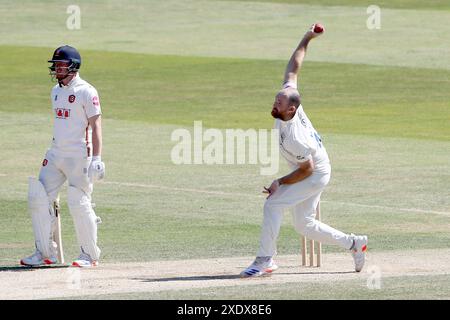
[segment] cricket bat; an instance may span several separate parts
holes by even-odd
[[[56,217],[56,228],[53,235],[54,241],[56,242],[57,246],[57,256],[59,263],[63,264],[65,263],[64,258],[64,256],[62,244],[61,227],[60,208],[59,203],[59,199],[57,199],[54,203],[54,210]]]

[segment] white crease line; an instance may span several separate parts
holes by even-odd
[[[171,187],[148,184],[129,183],[113,182],[109,181],[100,183],[105,184],[124,186],[146,188],[158,189],[175,191],[192,192],[197,193],[217,195],[228,196],[234,196],[253,197],[262,198],[266,196],[262,195],[254,195],[243,193],[233,193],[217,191],[211,191],[198,189],[186,188]],[[450,216],[450,212],[435,211],[431,210],[426,210],[411,208],[400,208],[383,206],[375,205],[371,205],[361,204],[349,202],[344,202],[329,200],[321,200],[322,202],[327,203],[332,203],[344,205],[356,206],[368,208],[376,208],[386,210],[393,210],[418,213],[430,213],[439,215]]]
[[[369,208],[376,208],[390,210],[394,210],[410,212],[421,213],[431,213],[441,215],[450,216],[450,212],[445,212],[429,210],[425,210],[412,208],[400,208],[383,206],[375,205],[369,205],[354,203],[348,202],[344,202],[325,200],[320,201],[322,202],[326,202],[339,204],[346,205],[350,205]]]

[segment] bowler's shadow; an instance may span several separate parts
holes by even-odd
[[[144,282],[153,282],[157,283],[160,282],[183,281],[197,281],[220,280],[231,280],[240,279],[244,280],[249,279],[260,279],[266,277],[276,277],[280,275],[316,275],[344,274],[348,274],[355,273],[354,271],[340,271],[332,272],[316,271],[311,272],[299,272],[289,273],[277,272],[272,274],[268,274],[261,277],[257,277],[243,278],[238,274],[228,275],[211,275],[189,276],[182,276],[162,278],[135,278],[131,279]]]

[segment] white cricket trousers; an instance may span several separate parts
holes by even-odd
[[[52,202],[57,199],[60,190],[65,181],[68,180],[68,185],[83,191],[90,199],[93,189],[93,185],[88,177],[87,171],[91,161],[91,157],[82,157],[76,158],[72,157],[68,158],[56,156],[50,148],[47,152],[39,174],[39,180],[43,185],[48,195],[50,202]]]
[[[92,207],[91,198],[93,186],[88,176],[88,171],[92,158],[81,156],[77,158],[73,157],[64,157],[56,156],[54,152],[50,149],[46,154],[39,176],[39,180],[43,185],[48,195],[50,203],[57,199],[60,190],[65,181],[68,180],[68,204],[71,215],[73,219],[78,241],[81,251],[89,254],[93,260],[98,260],[100,255],[101,250],[97,247],[97,227],[98,219]]]
[[[276,243],[282,221],[284,209],[293,208],[293,219],[295,230],[309,239],[327,244],[337,245],[343,248],[348,249],[352,246],[353,242],[349,235],[333,228],[315,219],[316,209],[322,192],[330,179],[330,173],[318,173],[314,172],[311,176],[299,182],[289,185],[281,185],[279,189],[266,200],[264,206],[264,215],[260,241],[260,247],[256,256],[272,256],[276,255]]]

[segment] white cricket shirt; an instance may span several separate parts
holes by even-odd
[[[300,105],[294,117],[288,121],[284,121],[280,119],[275,119],[275,129],[279,129],[279,142],[281,155],[285,158],[292,169],[298,168],[299,163],[312,159],[314,163],[314,171],[316,172],[327,173],[331,171],[330,161],[328,155],[319,135],[304,111],[302,105]],[[289,82],[283,87],[291,86]]]
[[[92,155],[92,149],[91,145],[92,137],[92,130],[89,126],[88,119],[93,116],[101,114],[101,110],[99,98],[97,91],[92,85],[80,78],[78,74],[66,86],[60,87],[58,83],[51,91],[51,97],[53,112],[55,118],[54,122],[53,139],[51,148],[57,156],[66,157],[84,157]]]

